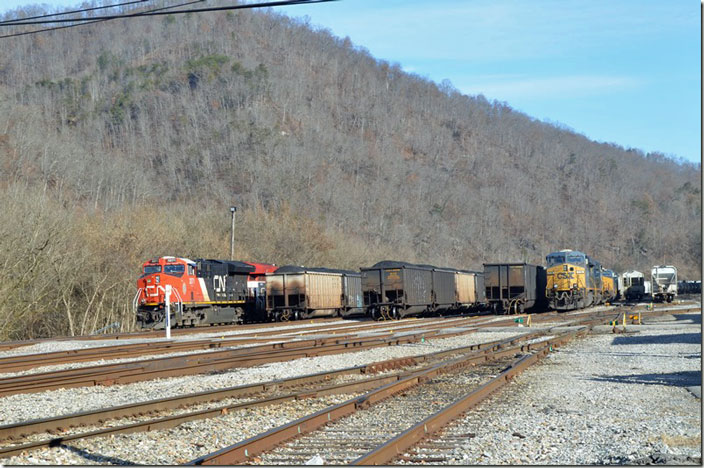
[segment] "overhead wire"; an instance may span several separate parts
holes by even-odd
[[[16,22],[58,16],[64,16],[64,15],[80,13],[97,10],[113,8],[152,1],[153,0],[135,0],[127,2],[115,4],[98,7],[94,7],[57,13],[34,16],[27,17],[8,20],[0,21],[0,25],[3,24],[7,24],[11,25]]]
[[[30,31],[27,31],[0,36],[0,39],[28,35],[57,30],[70,28],[83,25],[102,22],[109,19],[97,19],[93,18],[89,21],[74,24]],[[196,3],[200,3],[207,0],[194,0],[173,5],[146,10],[146,12],[155,12],[175,8],[191,5]],[[17,24],[10,24],[13,26]],[[0,26],[4,26],[1,23]],[[151,1],[153,0],[146,0]]]
[[[48,24],[60,22],[74,22],[75,24],[67,25],[9,34],[0,36],[0,39],[29,35],[58,30],[115,19],[124,18],[132,18],[144,16],[164,15],[175,14],[233,10],[251,8],[257,8],[330,2],[339,0],[289,0],[227,6],[223,7],[217,7],[171,11],[162,11],[202,2],[207,0],[192,0],[194,1],[149,10],[132,14],[99,16],[90,18],[55,20],[40,22],[31,22],[25,21],[28,17],[21,20],[12,20],[12,22],[0,22],[0,27],[5,26],[13,26],[35,24]],[[53,16],[59,16],[63,14],[50,15]]]
[[[108,20],[124,18],[165,15],[173,14],[196,13],[256,8],[321,3],[334,1],[338,0],[281,0],[274,1],[216,7],[200,8],[167,12],[154,10],[143,12],[115,15],[106,15],[87,18],[61,19],[42,21],[29,21],[19,20],[10,24],[0,23],[0,26],[32,25],[56,23],[77,22],[93,22],[99,20]]]

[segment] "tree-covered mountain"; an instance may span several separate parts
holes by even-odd
[[[592,141],[575,131],[516,112],[509,104],[461,94],[448,83],[438,84],[401,70],[399,65],[378,60],[352,42],[271,11],[244,11],[110,21],[41,34],[4,39],[0,62],[0,232],[0,257],[3,262],[0,311],[0,338],[88,332],[116,321],[130,328],[131,302],[141,261],[160,255],[221,258],[229,256],[230,205],[237,204],[236,255],[237,259],[358,269],[385,258],[481,270],[483,261],[525,261],[542,264],[546,253],[565,248],[583,250],[614,270],[636,269],[648,272],[653,264],[675,264],[688,279],[701,278],[701,167],[655,154]],[[42,13],[35,8],[15,11],[13,17]]]

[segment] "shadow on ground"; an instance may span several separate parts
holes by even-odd
[[[80,448],[65,444],[61,444],[60,447],[68,450],[78,455],[87,460],[104,464],[123,465],[135,465],[136,463],[129,461],[113,457],[97,454],[92,453]]]
[[[610,375],[598,376],[591,379],[595,381],[639,384],[652,385],[663,385],[683,387],[697,386],[702,384],[702,377],[701,370],[696,371],[686,371],[670,373],[654,373],[626,375]]]
[[[698,324],[702,324],[702,317],[701,313],[697,314],[672,314],[672,315],[677,321],[682,320],[691,320],[693,323]]]
[[[639,335],[641,334],[620,336],[615,337],[612,342],[613,345],[630,345],[653,344],[702,344],[702,336],[701,332],[694,332],[692,333],[678,333],[662,335]]]

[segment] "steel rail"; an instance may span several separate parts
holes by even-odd
[[[0,396],[22,393],[39,392],[59,388],[72,388],[84,386],[121,384],[130,383],[158,378],[195,374],[229,369],[235,367],[244,367],[299,358],[333,354],[378,347],[396,345],[422,341],[428,338],[443,338],[471,333],[482,327],[497,326],[513,320],[512,318],[491,322],[487,322],[467,328],[455,327],[455,332],[443,330],[440,325],[401,336],[394,335],[363,337],[352,339],[341,337],[312,339],[226,350],[117,363],[25,375],[0,379]],[[566,324],[581,323],[594,317],[588,315],[582,319],[570,320]],[[613,315],[614,311],[598,311],[594,316],[601,317]],[[668,312],[666,311],[649,311],[649,314]]]
[[[61,388],[130,383],[158,378],[196,374],[239,367],[244,367],[299,358],[326,355],[416,342],[431,338],[456,336],[476,332],[476,326],[449,333],[440,329],[430,330],[421,330],[401,336],[376,336],[352,339],[339,337],[297,341],[229,350],[176,356],[114,364],[109,364],[11,377],[0,379],[0,397],[18,393],[29,393]]]
[[[74,336],[63,336],[48,338],[41,338],[26,340],[14,340],[0,343],[0,351],[10,350],[20,347],[53,341],[66,341],[83,340],[87,341],[104,340],[118,340],[148,338],[155,338],[165,332],[161,330],[150,330],[109,334]],[[217,333],[259,327],[267,327],[271,328],[287,326],[298,323],[309,322],[318,322],[341,321],[340,317],[321,317],[303,321],[283,322],[261,322],[213,326],[201,326],[185,328],[175,328],[171,330],[172,335],[186,335],[200,333]],[[630,303],[616,303],[611,305],[644,308],[647,305],[626,305]],[[485,313],[473,313],[462,316],[467,317],[493,316]],[[364,317],[356,317],[352,320],[366,322],[371,320]],[[656,303],[654,307],[664,307],[672,305]],[[409,317],[419,320],[429,319],[426,317]],[[543,311],[532,315],[544,314],[549,311]],[[456,317],[454,314],[446,317]]]
[[[535,363],[541,358],[548,354],[551,349],[559,346],[578,335],[587,333],[585,328],[583,331],[563,336],[547,343],[534,353],[521,357],[499,375],[432,415],[419,422],[408,429],[375,449],[351,462],[354,465],[382,465],[390,463],[397,456],[403,454],[406,450],[426,437],[436,432],[468,410],[480,403],[494,392],[505,385],[514,377]]]
[[[241,345],[265,342],[280,341],[287,342],[302,338],[306,335],[325,333],[341,337],[358,335],[360,331],[380,330],[393,329],[400,330],[419,326],[413,323],[396,325],[387,323],[372,322],[361,326],[355,326],[351,324],[346,327],[333,327],[327,326],[308,327],[294,330],[253,332],[240,334],[232,337],[209,338],[200,340],[178,341],[173,340],[157,342],[125,344],[68,350],[46,353],[9,356],[0,358],[0,373],[8,373],[15,372],[53,365],[111,359],[120,359],[138,356],[228,347],[235,345]],[[463,318],[458,322],[431,321],[423,328],[430,329],[440,328],[449,325],[460,326],[467,321]]]
[[[409,375],[439,366],[435,364],[422,369],[363,379],[357,381],[325,386],[282,395],[265,398],[254,401],[227,405],[139,422],[44,440],[0,448],[0,458],[16,455],[20,453],[45,447],[57,446],[70,441],[117,434],[164,429],[176,426],[185,422],[219,416],[230,411],[300,399],[313,398],[331,394],[352,393],[381,387],[404,378]],[[338,376],[353,373],[372,373],[380,367],[387,368],[415,365],[423,361],[455,354],[469,353],[470,360],[483,362],[521,350],[526,346],[505,347],[546,333],[544,332],[526,333],[510,339],[451,349],[408,358],[401,358],[340,370],[325,372],[278,381],[231,388],[217,391],[219,399],[248,395],[255,389],[261,393],[272,388],[323,382]],[[49,429],[64,430],[59,424],[68,427],[75,426],[79,421],[84,425],[88,422],[102,422],[103,420],[156,411],[156,404],[161,409],[173,409],[184,405],[173,405],[178,401],[183,402],[182,397],[177,397],[135,405],[125,405],[104,411],[96,411],[45,420],[34,421],[1,427],[4,436],[12,435],[17,436]],[[213,401],[213,392],[203,392],[187,396],[190,404]]]
[[[110,419],[132,416],[142,413],[175,409],[184,406],[215,401],[235,397],[241,397],[264,392],[272,388],[279,387],[284,388],[297,385],[315,383],[343,375],[356,374],[368,374],[415,365],[448,355],[489,350],[502,346],[510,346],[522,341],[545,335],[546,331],[537,331],[516,336],[507,339],[475,344],[441,351],[381,361],[348,368],[253,384],[225,388],[166,398],[156,399],[138,403],[121,405],[105,409],[100,409],[0,426],[0,440],[11,439],[39,432],[61,430],[68,427],[98,423]]]
[[[373,390],[364,395],[324,409],[217,451],[190,461],[187,465],[224,465],[241,464],[255,456],[299,435],[313,431],[328,423],[349,415],[358,410],[366,408],[393,395],[416,386],[441,373],[456,370],[471,365],[515,354],[517,350],[525,351],[532,349],[533,345],[527,344],[515,348],[499,349],[490,354],[475,356],[465,356],[432,366],[427,369],[411,373],[406,377]],[[578,331],[567,331],[562,335],[573,335]],[[558,342],[553,339],[547,343]]]

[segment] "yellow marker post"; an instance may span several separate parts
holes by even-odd
[[[624,329],[626,325],[626,314],[624,311],[623,317],[623,321],[622,321]]]
[[[527,320],[526,326],[529,327],[531,327],[531,323],[532,315],[529,314]]]

